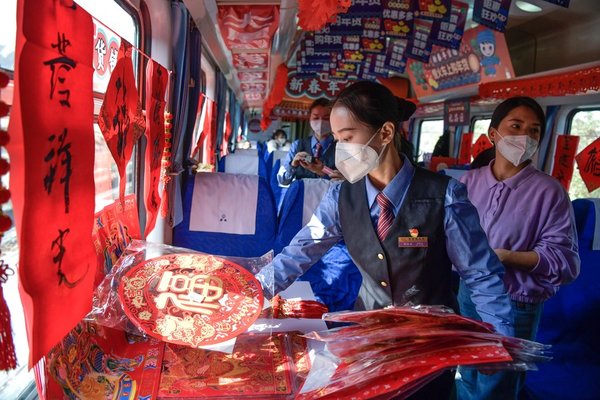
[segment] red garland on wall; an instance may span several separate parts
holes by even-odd
[[[0,371],[6,371],[16,368],[16,358],[14,344],[12,334],[9,309],[3,295],[2,284],[6,283],[8,276],[14,275],[14,271],[0,259]],[[12,226],[12,222],[8,215],[4,214],[0,207],[0,242],[4,233]],[[10,200],[10,191],[0,183],[0,204],[4,204]],[[4,130],[0,130],[0,146],[5,146],[9,141],[8,133]],[[0,72],[0,89],[8,86],[9,78],[7,74]],[[8,115],[9,107],[4,102],[0,101],[0,118]],[[9,169],[9,163],[4,159],[0,159],[4,167],[0,168],[0,175],[6,174]]]
[[[479,95],[483,98],[490,98],[503,99],[515,96],[543,97],[550,96],[560,96],[571,95],[600,90],[600,65],[580,70],[537,77],[521,79],[514,79],[501,81],[481,83],[479,87]]]
[[[351,0],[322,0],[318,1],[310,0],[298,0],[298,25],[305,31],[317,31],[324,27],[329,22],[333,22],[339,13],[346,13],[351,4]]]

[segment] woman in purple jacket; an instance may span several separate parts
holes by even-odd
[[[573,210],[567,193],[556,179],[536,169],[531,160],[538,149],[545,127],[545,115],[539,104],[529,97],[513,97],[500,104],[493,113],[488,134],[495,146],[495,158],[489,165],[470,171],[460,179],[467,186],[469,199],[477,208],[481,225],[486,233],[490,244],[505,267],[504,283],[511,299],[515,321],[515,335],[521,338],[535,340],[544,301],[556,293],[560,285],[573,281],[578,276],[580,264]],[[516,399],[525,381],[525,372],[502,371],[491,375],[483,374],[474,369],[460,368],[456,377],[457,399]],[[471,301],[469,288],[461,281],[458,298],[461,312],[465,316],[480,319]]]

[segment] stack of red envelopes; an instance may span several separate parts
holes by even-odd
[[[544,361],[549,358],[544,354],[548,347],[537,343],[495,334],[489,324],[462,317],[443,307],[431,306],[395,307],[379,310],[360,312],[345,312],[326,314],[323,319],[333,322],[354,324],[322,332],[314,332],[306,336],[326,343],[326,351],[319,355],[316,366],[307,379],[313,378],[321,384],[312,384],[298,396],[299,400],[352,398],[356,400],[375,398],[404,398],[414,393],[447,369],[462,365],[475,365],[489,369],[521,368],[526,369],[534,362]],[[333,370],[332,364],[336,371],[324,379],[324,370]]]

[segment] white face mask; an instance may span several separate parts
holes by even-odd
[[[509,136],[503,137],[497,129],[496,132],[500,138],[500,140],[496,140],[496,145],[500,153],[509,161],[514,165],[517,166],[530,159],[534,155],[538,148],[539,142],[527,135]]]
[[[335,166],[348,182],[352,184],[356,182],[365,176],[379,165],[380,159],[384,151],[387,144],[383,146],[380,155],[372,148],[369,145],[378,132],[372,136],[366,144],[346,143],[337,142],[335,153]]]
[[[331,126],[329,121],[327,120],[316,119],[314,120],[310,120],[310,125],[316,136],[318,140],[319,139],[324,136],[331,132]]]
[[[280,145],[284,145],[286,143],[286,139],[284,138],[279,138],[275,139],[276,143]]]

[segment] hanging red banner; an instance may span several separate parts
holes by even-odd
[[[467,164],[471,162],[471,152],[472,148],[473,132],[469,132],[462,135],[458,164]]]
[[[159,191],[159,186],[161,171],[161,160],[164,148],[165,142],[164,113],[165,109],[165,96],[168,80],[168,71],[163,67],[151,59],[148,63],[146,71],[147,75],[146,92],[146,129],[145,134],[147,140],[145,162],[145,172],[144,199],[146,211],[146,226],[144,232],[144,240],[154,228],[161,203]]]
[[[590,193],[600,187],[600,138],[598,138],[583,150],[575,157],[581,177]]]
[[[567,192],[569,189],[574,169],[575,157],[579,142],[579,136],[565,135],[558,135],[552,172],[552,176],[559,180]]]
[[[107,144],[116,163],[120,175],[119,190],[119,197],[122,201],[124,197],[126,180],[125,172],[127,164],[132,156],[134,145],[145,131],[145,122],[135,83],[135,79],[131,54],[131,46],[122,40],[120,52],[124,54],[117,62],[108,85],[98,118],[98,125],[103,134]]]
[[[483,134],[484,135],[480,135],[476,142],[473,145],[471,151],[472,157],[475,158],[481,153],[486,150],[493,147],[493,145],[489,139],[487,135]]]
[[[229,152],[229,141],[231,137],[232,129],[230,118],[230,114],[228,110],[225,115],[225,119],[224,124],[225,122],[224,133],[221,148],[221,157],[222,157],[226,156]]]
[[[94,248],[91,236],[94,211],[94,178],[93,174],[94,150],[92,82],[93,26],[91,16],[72,1],[56,0],[34,1],[27,0],[19,2],[17,52],[15,74],[15,94],[11,119],[11,143],[9,147],[12,167],[11,188],[20,247],[19,262],[20,292],[25,314],[30,353],[29,362],[30,368],[70,331],[91,308],[91,304],[95,266]]]

